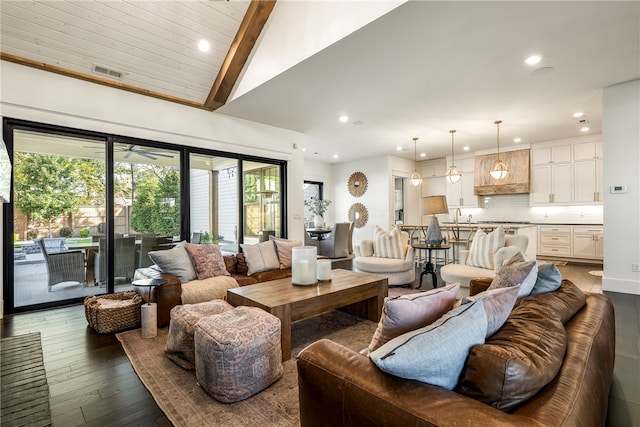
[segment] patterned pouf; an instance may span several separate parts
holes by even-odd
[[[170,313],[171,318],[167,342],[165,350],[165,355],[170,359],[183,368],[191,370],[195,368],[195,355],[194,332],[195,325],[203,318],[208,316],[220,314],[233,309],[233,306],[223,300],[212,300],[212,301],[194,304],[188,304],[175,306]]]
[[[195,353],[196,376],[199,383],[210,395],[219,401],[227,403],[236,402],[247,398],[261,391],[280,378],[283,372],[281,348],[281,324],[278,318],[258,308],[240,306],[231,311],[201,319],[195,326]]]

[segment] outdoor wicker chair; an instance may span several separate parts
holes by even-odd
[[[48,291],[52,291],[52,286],[64,282],[76,282],[86,285],[85,262],[83,251],[67,251],[54,253],[50,253],[47,248],[46,239],[37,239],[36,241],[39,245],[45,261],[48,274]]]
[[[135,237],[120,237],[114,239],[115,269],[114,278],[125,278],[127,282],[131,282],[135,272],[136,254],[135,241]],[[107,278],[106,265],[107,244],[107,239],[101,238],[99,242],[99,250],[95,257],[95,265],[96,281],[101,286],[106,282]]]

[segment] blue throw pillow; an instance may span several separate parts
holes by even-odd
[[[463,305],[447,313],[431,325],[406,333],[391,340],[371,353],[369,357],[381,370],[395,376],[408,379],[412,379],[452,390],[458,382],[466,359],[472,347],[484,343],[487,329],[487,317],[481,300],[472,303]]]
[[[538,270],[537,279],[531,292],[530,295],[535,295],[543,293],[555,291],[560,288],[562,279],[561,274],[555,263],[546,263],[544,264],[538,264]]]

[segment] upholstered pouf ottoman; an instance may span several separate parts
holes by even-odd
[[[213,398],[226,403],[236,402],[247,398],[264,389],[280,378],[283,372],[281,348],[281,324],[278,318],[258,308],[241,306],[221,314],[204,318],[197,323],[195,329],[195,358],[196,376],[199,383]]]
[[[223,300],[212,300],[212,301],[194,304],[179,305],[172,308],[170,314],[171,320],[169,326],[169,330],[167,342],[165,349],[165,355],[170,359],[180,366],[189,370],[194,369],[195,357],[194,330],[195,325],[204,317],[220,314],[233,309],[233,306]]]

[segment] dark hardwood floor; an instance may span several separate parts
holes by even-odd
[[[41,332],[45,366],[50,392],[51,411],[54,426],[167,426],[171,425],[138,378],[114,334],[102,335],[96,333],[87,326],[83,305],[6,316],[1,323],[1,337],[12,336],[32,332]],[[597,265],[570,264],[560,268],[563,277],[572,280],[585,291],[600,292],[601,278],[587,272],[603,268]],[[415,287],[419,278],[417,273]]]
[[[51,416],[54,426],[167,426],[171,425],[138,378],[114,334],[100,335],[89,328],[85,318],[83,305],[74,306],[8,316],[2,319],[1,337],[18,335],[37,331],[41,333],[45,366],[50,393]]]

